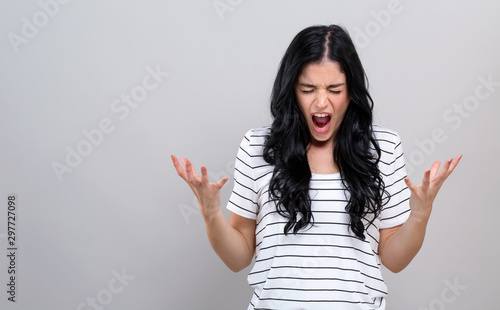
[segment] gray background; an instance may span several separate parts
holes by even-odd
[[[269,124],[269,95],[280,59],[295,33],[312,24],[342,24],[354,39],[369,79],[377,123],[397,131],[401,135],[411,179],[419,185],[424,170],[434,162],[464,153],[463,161],[441,190],[434,207],[423,248],[408,268],[398,274],[383,271],[389,288],[388,309],[474,309],[480,300],[481,309],[498,309],[499,275],[498,181],[500,72],[499,5],[498,1],[284,1],[207,0],[189,1],[68,1],[64,3],[42,0],[53,5],[48,16],[37,1],[1,1],[0,6],[0,225],[0,309],[92,309],[89,300],[95,299],[97,309],[245,309],[252,294],[245,281],[249,268],[235,275],[226,268],[209,246],[203,222],[188,186],[175,174],[169,154],[190,158],[197,168],[207,165],[212,182],[231,174],[239,142],[248,129]],[[17,303],[7,302],[7,197],[10,193],[18,195],[17,228]],[[78,145],[86,155],[58,179],[53,163],[65,164],[69,148],[76,150]],[[83,132],[95,130],[105,119],[114,130],[103,133],[101,141],[92,146]],[[149,69],[169,73],[157,80],[155,89],[140,88]],[[132,92],[143,100],[125,114],[121,96]],[[222,190],[223,201],[227,201],[232,187],[232,179]],[[489,89],[482,86],[481,79],[496,81]],[[26,23],[36,17],[36,34]],[[116,275],[125,272],[125,280]]]

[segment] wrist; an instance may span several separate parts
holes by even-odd
[[[219,207],[219,209],[217,211],[206,213],[208,214],[202,214],[205,222],[208,226],[209,225],[214,222],[221,216],[223,216],[222,212]]]
[[[411,210],[409,218],[418,223],[421,223],[426,225],[430,217],[430,211],[426,212],[418,211]]]

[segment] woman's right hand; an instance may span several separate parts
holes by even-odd
[[[179,176],[188,184],[195,195],[196,196],[200,206],[200,210],[205,219],[209,219],[216,215],[220,212],[221,202],[220,189],[224,186],[228,179],[227,177],[222,178],[218,183],[210,183],[208,178],[207,167],[201,167],[201,176],[196,173],[191,162],[185,158],[181,158],[180,162],[185,166],[184,170],[176,156],[172,155],[171,156],[174,166]]]

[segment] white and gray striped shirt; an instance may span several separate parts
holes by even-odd
[[[403,180],[406,175],[401,141],[397,133],[373,124],[375,137],[381,149],[381,158],[378,166],[391,199],[388,204],[384,205],[380,215],[365,232],[366,241],[358,240],[349,228],[349,215],[345,210],[349,195],[342,184],[340,174],[312,174],[310,185],[311,208],[314,219],[314,226],[294,234],[285,235],[283,229],[288,220],[277,213],[275,203],[270,201],[268,190],[274,167],[263,160],[263,146],[270,127],[254,129],[247,132],[239,148],[235,164],[234,181],[234,188],[226,208],[241,216],[256,220],[256,242],[255,263],[248,277],[249,284],[254,290],[248,309],[375,309],[384,310],[387,288],[381,276],[381,263],[378,255],[379,229],[390,228],[404,223],[410,214],[409,202],[410,192]]]

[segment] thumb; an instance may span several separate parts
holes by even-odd
[[[222,179],[217,183],[215,184],[218,190],[219,190],[225,185],[228,180],[228,177],[223,177],[223,179]]]
[[[404,179],[405,183],[412,193],[413,192],[416,190],[416,186],[412,183],[408,177],[405,177]]]

